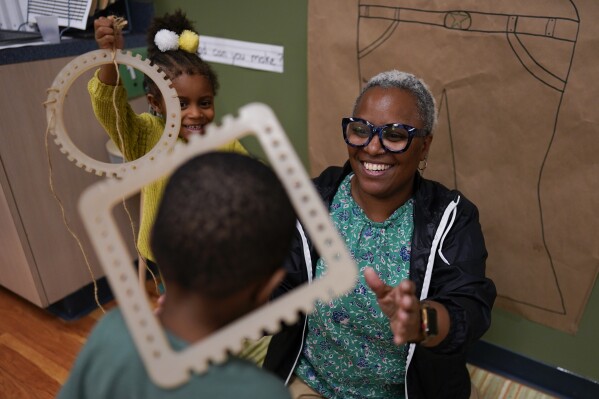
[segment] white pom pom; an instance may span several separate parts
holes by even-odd
[[[158,31],[155,36],[154,41],[159,50],[162,52],[173,50],[177,50],[179,46],[179,36],[175,32],[165,29],[161,29],[163,30]]]

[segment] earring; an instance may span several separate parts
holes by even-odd
[[[426,169],[428,165],[426,157],[424,160],[420,161],[418,168],[419,171],[422,172]],[[424,162],[424,165],[422,165],[422,162]]]

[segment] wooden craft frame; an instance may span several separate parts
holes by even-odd
[[[178,137],[181,123],[181,111],[177,91],[172,87],[172,83],[162,71],[156,65],[152,65],[148,59],[142,59],[141,55],[132,56],[131,52],[104,50],[95,50],[77,57],[70,62],[59,72],[48,91],[48,97],[46,103],[46,114],[49,132],[55,137],[54,141],[69,160],[75,162],[77,166],[100,176],[105,175],[109,177],[121,177],[131,170],[135,170],[142,164],[155,159],[161,154],[171,149]],[[77,148],[69,136],[65,127],[63,116],[63,107],[67,92],[76,79],[88,70],[114,61],[140,70],[155,82],[163,96],[166,107],[166,114],[165,128],[157,144],[143,157],[118,164],[102,162],[90,157]]]
[[[79,211],[92,243],[149,375],[156,384],[165,387],[176,387],[188,381],[191,372],[201,373],[206,370],[211,362],[219,363],[225,361],[229,352],[235,353],[241,350],[243,339],[259,339],[265,332],[271,334],[280,330],[281,322],[292,323],[298,319],[299,312],[310,313],[316,300],[328,301],[346,293],[354,287],[358,272],[357,267],[331,220],[327,210],[273,112],[267,105],[254,103],[241,108],[238,117],[226,116],[221,126],[209,125],[204,136],[193,136],[187,144],[178,142],[172,150],[124,174],[122,179],[105,179],[88,188],[82,195],[79,202]],[[144,186],[172,172],[189,159],[247,135],[256,136],[277,175],[285,187],[300,220],[328,267],[324,276],[298,288],[224,327],[210,336],[180,352],[172,351],[164,331],[151,309],[147,294],[137,282],[132,258],[118,229],[111,211],[123,198],[136,194]]]

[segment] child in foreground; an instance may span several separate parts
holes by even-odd
[[[174,350],[180,350],[208,336],[217,330],[267,302],[271,293],[284,278],[282,263],[288,252],[295,225],[295,213],[283,187],[271,169],[259,161],[239,154],[218,152],[201,155],[187,162],[174,173],[167,184],[152,231],[151,246],[169,289],[158,317]],[[232,356],[223,364],[210,366],[206,373],[200,375],[192,374],[188,383],[173,389],[163,389],[153,384],[148,375],[118,308],[106,314],[94,329],[78,357],[67,381],[58,395],[59,399],[112,398],[291,398],[282,382],[273,375],[248,361]]]

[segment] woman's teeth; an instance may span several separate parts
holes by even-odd
[[[390,165],[384,164],[378,164],[366,162],[363,163],[363,164],[365,168],[366,169],[370,171],[382,171],[386,170],[390,168]]]

